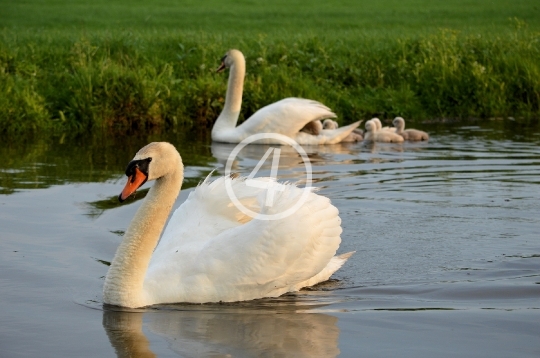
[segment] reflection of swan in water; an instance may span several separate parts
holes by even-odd
[[[294,168],[303,166],[303,161],[301,155],[291,146],[262,145],[253,145],[246,145],[238,154],[234,160],[231,168],[237,171],[240,159],[245,167],[254,168],[270,148],[279,148],[280,152],[279,165],[279,169]],[[218,163],[225,167],[230,156],[237,144],[220,143],[218,142],[212,142],[211,147],[212,155],[217,159]],[[262,167],[262,169],[267,169],[271,167],[272,161],[272,157],[269,157]],[[319,155],[307,152],[308,157],[311,159]]]
[[[260,109],[238,126],[237,122],[240,114],[245,73],[245,60],[243,55],[240,51],[232,49],[223,57],[221,66],[217,69],[220,71],[226,68],[230,68],[228,84],[224,108],[213,126],[211,134],[213,141],[232,143],[239,143],[253,134],[266,133],[277,133],[293,139],[298,143],[311,145],[339,143],[353,131],[361,122],[357,122],[334,130],[319,131],[312,126],[305,131],[301,131],[309,122],[318,121],[313,124],[319,127],[320,120],[328,118],[335,118],[336,116],[328,107],[316,101],[299,98],[286,98],[266,106]],[[265,143],[275,143],[274,138],[268,138]]]
[[[151,351],[149,341],[144,333],[142,329],[143,319],[143,313],[139,312],[108,311],[104,309],[103,314],[102,324],[108,337],[110,342],[114,349],[118,358],[126,358],[130,357],[137,358],[149,358],[157,356]]]
[[[292,146],[276,146],[280,149],[279,168],[279,179],[283,179],[294,180],[300,178],[305,180],[305,168],[302,157]],[[361,149],[357,145],[349,143],[340,143],[335,145],[315,146],[302,146],[306,153],[312,165],[317,165],[317,163],[327,164],[336,160],[332,157],[336,154],[344,154],[357,155]],[[248,175],[270,148],[277,147],[274,145],[246,145],[233,160],[231,164],[231,171],[238,171]],[[236,145],[226,143],[212,142],[211,147],[211,151],[213,156],[222,167],[220,170],[224,169],[230,156]],[[255,176],[267,175],[272,163],[272,159],[270,156],[261,167],[262,171]],[[242,168],[246,169],[245,173]]]
[[[213,311],[202,311],[198,309],[178,310],[161,310],[143,313],[103,311],[103,325],[111,343],[119,357],[155,357],[149,346],[149,341],[155,341],[150,334],[147,338],[143,332],[143,314],[149,331],[165,338],[170,349],[183,357],[203,357],[229,355],[235,357],[281,356],[300,357],[334,357],[340,354],[338,346],[339,330],[336,317],[320,313],[276,312],[265,312],[261,313],[254,309],[221,309]]]
[[[189,302],[195,303],[244,301],[265,297],[275,297],[326,281],[354,252],[334,256],[341,241],[341,221],[338,210],[331,204],[329,199],[291,184],[279,184],[280,191],[274,195],[272,206],[264,203],[267,186],[261,185],[269,182],[268,178],[253,179],[256,185],[241,178],[222,177],[212,182],[205,180],[174,213],[161,236],[170,211],[180,190],[183,178],[183,166],[181,158],[174,146],[165,142],[155,142],[143,147],[128,165],[125,173],[129,178],[118,199],[125,200],[148,180],[156,180],[127,230],[111,264],[104,283],[104,303],[127,307],[140,307],[162,303]],[[236,200],[249,208],[257,217],[249,216],[236,207],[227,189],[228,184],[234,191]],[[278,219],[258,221],[259,215],[278,215]]]

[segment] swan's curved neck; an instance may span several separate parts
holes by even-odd
[[[104,291],[104,303],[128,307],[139,307],[147,305],[143,290],[143,284],[152,254],[157,244],[170,212],[180,190],[183,177],[183,170],[181,163],[177,170],[156,180],[155,184],[151,188],[127,230],[111,264],[105,280]]]
[[[397,122],[395,126],[396,128],[396,133],[400,133],[404,132],[405,126],[404,122],[398,121],[400,122]]]
[[[239,117],[242,100],[243,86],[245,74],[245,60],[242,58],[236,58],[234,63],[230,68],[227,91],[223,110],[214,124],[212,131],[212,136],[222,131],[235,128]]]

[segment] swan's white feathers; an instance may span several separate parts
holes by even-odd
[[[347,260],[349,258],[356,252],[354,251],[347,253],[332,257],[332,258],[325,268],[318,274],[307,280],[297,285],[298,290],[304,287],[312,286],[318,283],[323,282],[329,279],[331,275],[339,269]]]
[[[278,133],[293,138],[305,125],[311,121],[338,117],[328,107],[319,102],[312,100],[300,98],[286,98],[270,104],[258,110],[254,114],[236,128],[240,131],[251,134],[258,133]]]
[[[184,204],[175,211],[152,257],[145,280],[145,288],[150,302],[177,302],[182,301],[197,302],[238,301],[264,297],[275,297],[287,292],[298,290],[307,283],[314,284],[327,279],[345,261],[332,258],[340,245],[341,223],[337,210],[328,199],[310,192],[305,203],[294,214],[279,220],[261,220],[255,219],[244,222],[238,220],[238,209],[232,205],[225,186],[228,180],[241,202],[251,210],[268,215],[282,212],[295,205],[301,197],[304,190],[291,184],[281,184],[284,190],[275,192],[275,206],[265,206],[265,190],[247,186],[244,178],[232,179],[228,177],[204,182],[192,192]],[[263,181],[272,179],[259,178]]]
[[[257,111],[250,118],[234,129],[243,134],[242,139],[252,134],[263,133],[277,133],[292,138],[301,145],[335,144],[340,142],[362,123],[361,121],[336,129],[323,130],[317,135],[312,134],[300,131],[307,123],[314,121],[338,117],[330,109],[321,103],[313,100],[298,98],[287,98],[266,106]],[[264,139],[256,142],[266,144],[282,143],[270,137],[265,143]]]

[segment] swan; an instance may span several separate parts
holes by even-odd
[[[239,117],[242,101],[243,85],[245,74],[245,59],[242,53],[235,49],[230,49],[222,59],[222,63],[216,71],[221,72],[228,67],[230,71],[224,107],[213,126],[211,133],[212,141],[231,143],[238,143],[252,135],[260,133],[275,133],[284,135],[293,139],[298,143],[302,145],[333,144],[340,142],[359,126],[360,121],[334,130],[322,131],[316,135],[300,130],[309,122],[318,121],[329,118],[336,118],[336,114],[323,104],[313,100],[298,98],[286,98],[261,108],[241,124],[236,126]],[[281,143],[269,138],[266,142],[261,141],[256,143],[266,144]]]
[[[267,206],[265,199],[266,190],[262,184],[269,184],[270,178],[256,178],[257,185],[249,185],[246,178],[221,177],[211,182],[208,176],[172,215],[166,228],[165,224],[181,188],[184,172],[181,156],[172,144],[165,142],[153,142],[139,150],[126,168],[127,182],[119,197],[120,202],[125,200],[147,181],[155,181],[127,229],[108,270],[103,289],[103,301],[107,304],[133,308],[163,303],[189,302],[194,303],[243,301],[266,297],[275,297],[327,280],[354,252],[336,256],[342,230],[338,209],[331,204],[329,199],[291,184],[282,184],[272,181],[275,191],[273,205]],[[297,204],[303,196],[305,201],[294,214],[275,220],[263,220],[243,214],[231,201],[226,188],[227,184],[231,187],[239,202],[259,215],[281,213]]]
[[[379,118],[375,117],[371,119],[373,120],[373,121],[377,126],[377,130],[380,131],[388,131],[394,133],[396,132],[396,128],[387,126],[383,127],[382,124],[382,123]]]
[[[380,130],[377,121],[375,121],[379,119],[374,118],[366,122],[365,125],[366,133],[365,131],[364,141],[369,142],[386,142],[397,143],[405,141],[400,135],[393,133],[389,131],[384,131]]]
[[[428,140],[430,136],[426,132],[414,129],[409,129],[405,130],[405,120],[401,117],[397,117],[393,120],[393,124],[396,129],[396,133],[402,136],[405,140],[412,141],[421,141]]]

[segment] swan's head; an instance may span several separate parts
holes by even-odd
[[[165,142],[153,142],[140,149],[131,162],[129,162],[125,172],[128,180],[123,190],[119,196],[120,203],[125,200],[141,186],[148,181],[155,180],[160,178],[176,170],[182,165],[180,156],[177,150],[172,144]]]
[[[401,117],[396,117],[393,121],[393,123],[394,127],[399,128],[404,128],[405,126],[405,122],[403,118]]]
[[[229,68],[235,63],[238,61],[245,61],[243,54],[238,50],[234,49],[231,49],[222,57],[221,61],[221,65],[217,68],[216,72],[222,72],[224,69]]]
[[[368,120],[365,124],[365,128],[367,132],[372,132],[376,131],[377,126],[373,120]]]
[[[325,119],[323,122],[322,127],[323,125],[323,129],[329,129],[327,130],[337,129],[338,127],[338,122],[331,119]]]
[[[375,129],[373,130],[380,130],[382,127],[382,123],[379,118],[375,117],[371,119],[375,125]]]

